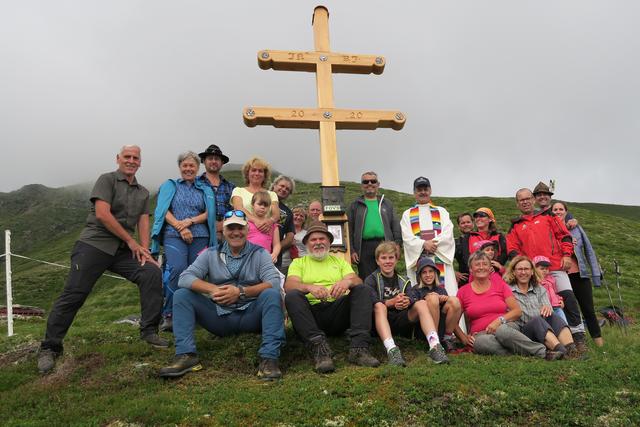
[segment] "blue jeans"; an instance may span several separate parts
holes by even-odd
[[[227,315],[219,316],[216,310],[216,304],[208,296],[181,287],[174,293],[173,331],[175,338],[176,355],[187,353],[196,353],[196,345],[194,335],[195,325],[199,324],[212,334],[219,336],[227,336],[244,332],[262,332],[262,342],[258,353],[263,358],[278,359],[280,355],[280,349],[285,343],[284,319],[279,289],[270,288],[261,292],[256,300],[249,305],[245,310],[235,311]]]
[[[561,318],[563,320],[568,324],[568,322],[565,314],[561,307],[554,307],[553,310],[554,314]]]
[[[200,252],[207,247],[209,241],[209,237],[203,237],[193,238],[192,244],[188,244],[178,237],[165,237],[163,242],[166,261],[165,271],[163,275],[164,300],[164,304],[162,314],[166,317],[172,315],[173,309],[173,296],[178,287],[179,276],[188,266],[194,262]]]

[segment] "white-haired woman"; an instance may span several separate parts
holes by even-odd
[[[208,246],[215,246],[217,242],[216,233],[215,196],[212,189],[196,179],[200,164],[200,159],[196,153],[189,151],[178,155],[179,179],[169,179],[162,184],[159,190],[152,231],[152,254],[159,254],[161,244],[164,248],[163,284],[165,299],[163,310],[164,321],[162,329],[171,331],[173,294],[178,288],[178,280],[180,275],[196,258],[201,251]]]

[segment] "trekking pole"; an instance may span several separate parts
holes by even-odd
[[[609,287],[608,282],[606,279],[606,273],[605,269],[601,266],[602,277],[602,281],[604,284],[607,291],[608,296],[610,303],[611,306],[615,314],[616,312],[617,314],[617,310],[613,302],[612,296]],[[620,322],[616,322],[621,330],[622,332],[622,327],[620,324]]]
[[[619,299],[620,312],[622,313],[622,322],[624,329],[625,336],[627,333],[627,327],[626,323],[627,323],[626,319],[624,317],[623,303],[620,288],[620,278],[621,274],[619,265],[616,259],[614,259],[614,265],[616,278],[616,282]]]

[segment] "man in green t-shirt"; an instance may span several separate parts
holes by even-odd
[[[294,260],[290,266],[285,284],[286,295],[285,300],[286,307],[296,332],[309,348],[315,363],[315,370],[320,373],[327,373],[335,370],[326,336],[342,334],[348,328],[351,345],[348,358],[350,362],[361,366],[378,367],[380,362],[369,353],[369,346],[372,316],[372,305],[369,293],[351,267],[344,259],[328,254],[333,237],[323,222],[314,222],[309,227],[303,241],[307,249],[308,255]]]
[[[371,171],[362,173],[361,180],[363,195],[356,198],[350,206],[348,213],[350,239],[351,245],[351,262],[358,265],[358,275],[364,281],[377,267],[375,256],[375,249],[383,241],[395,241],[398,245],[402,245],[402,235],[398,219],[395,214],[392,203],[379,194],[380,183],[376,172]]]

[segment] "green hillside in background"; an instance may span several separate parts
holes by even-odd
[[[281,360],[285,379],[268,385],[255,379],[259,337],[251,335],[228,338],[215,338],[200,330],[197,334],[199,350],[205,369],[174,382],[157,379],[156,370],[170,361],[172,353],[153,350],[139,340],[136,328],[112,322],[139,311],[138,290],[129,282],[103,276],[78,315],[65,341],[65,354],[52,376],[40,377],[37,373],[34,354],[45,327],[45,319],[17,319],[15,336],[7,338],[4,320],[0,342],[0,415],[3,425],[350,425],[423,425],[435,423],[453,425],[590,425],[615,426],[640,425],[640,336],[634,323],[626,336],[618,329],[607,325],[603,331],[606,344],[602,349],[591,348],[589,360],[552,363],[520,357],[483,357],[467,354],[454,356],[450,367],[430,364],[423,344],[400,339],[399,343],[410,365],[404,369],[384,366],[376,370],[353,367],[345,361],[347,343],[341,338],[332,339],[338,370],[334,375],[321,376],[314,373],[304,349],[289,325],[287,332],[288,343]],[[54,189],[31,184],[13,193],[0,193],[0,230],[12,230],[13,252],[37,259],[69,265],[69,252],[87,217],[89,187],[81,186]],[[614,259],[619,261],[622,272],[620,283],[627,314],[635,318],[640,310],[640,269],[637,265],[640,245],[640,207],[568,202],[571,211],[586,230],[605,269],[607,282],[615,288],[615,278],[610,273]],[[48,311],[64,284],[67,270],[13,257],[14,303],[39,306]],[[504,233],[517,212],[513,199],[484,197],[440,198],[435,187],[434,203],[446,207],[452,216],[484,206],[492,208]],[[305,204],[320,197],[319,184],[299,182],[287,205]],[[399,213],[413,204],[413,195],[382,189]],[[361,193],[359,183],[345,183],[347,204]],[[594,289],[596,307],[610,305],[605,288]],[[224,171],[226,177],[242,185],[239,171]],[[373,353],[384,361],[383,347],[376,342]]]

